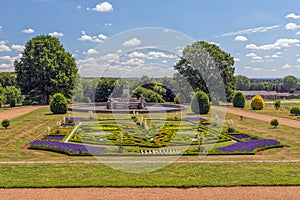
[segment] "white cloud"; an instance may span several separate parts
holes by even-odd
[[[248,34],[260,32],[265,32],[277,29],[282,26],[280,25],[273,25],[275,26],[260,27],[249,29],[247,29],[239,31],[226,33],[220,36],[228,36],[239,35]]]
[[[167,60],[163,60],[162,63],[166,63],[165,64],[169,62]]]
[[[147,58],[148,56],[141,52],[137,52],[135,51],[131,53],[128,55],[128,57],[133,58]]]
[[[99,34],[98,37],[100,39],[104,40],[108,38],[108,37],[103,34]]]
[[[297,15],[293,13],[289,13],[291,14],[286,15],[286,19],[287,18],[300,19],[300,15]]]
[[[106,23],[103,25],[108,26],[112,26],[112,23]]]
[[[276,72],[277,70],[273,68],[274,69],[269,70],[272,72]]]
[[[176,56],[171,54],[166,54],[162,52],[149,52],[148,55],[150,59],[163,58],[167,58],[171,59],[176,58]]]
[[[214,44],[212,45],[220,46],[222,44],[215,42],[209,42],[209,44]]]
[[[1,44],[0,47],[0,52],[5,51],[11,51],[11,49],[7,46],[5,44]]]
[[[25,47],[24,45],[19,45],[13,44],[12,46],[11,44],[11,49],[18,51],[23,51]]]
[[[6,41],[0,40],[0,45],[2,45],[6,44]]]
[[[133,58],[131,59],[130,59],[124,62],[121,63],[124,65],[130,65],[128,66],[133,65],[141,65],[145,63],[145,61],[141,59],[137,58]]]
[[[109,12],[113,11],[113,6],[108,2],[103,2],[98,4],[93,8],[87,8],[87,10],[93,10],[99,12]]]
[[[259,56],[256,56],[251,59],[255,60],[262,60],[263,58]]]
[[[286,23],[285,29],[288,30],[294,30],[300,28],[300,26],[294,23],[288,23],[287,25]]]
[[[103,34],[99,34],[98,36],[91,36],[87,35],[85,31],[81,31],[82,35],[83,34],[78,40],[85,41],[97,42],[98,43],[102,42],[106,39],[109,38]]]
[[[117,53],[122,53],[124,51],[120,49],[119,50],[118,48]]]
[[[234,40],[237,41],[241,41],[241,42],[249,40],[246,38],[248,37],[242,36],[236,36]]]
[[[254,71],[262,71],[264,69],[260,68],[256,68],[258,67],[251,69]]]
[[[300,59],[297,59],[297,62],[300,62]]]
[[[110,63],[114,62],[118,62],[119,58],[119,55],[115,54],[107,54],[103,56],[99,59]]]
[[[29,29],[25,29],[21,31],[22,33],[31,34],[35,32],[35,30],[31,28],[27,28]]]
[[[249,57],[253,57],[258,56],[254,53],[250,53],[245,56]]]
[[[12,62],[10,61],[14,60],[14,58],[9,56],[2,56],[1,55],[0,60],[8,61]]]
[[[53,37],[62,37],[65,35],[63,33],[54,31],[54,32],[47,34]]]
[[[1,69],[5,69],[10,68],[13,66],[11,64],[3,63],[1,63],[0,66]]]
[[[234,58],[235,63],[236,62],[240,61],[240,59],[238,58]]]
[[[300,35],[300,31],[296,33],[296,35]]]
[[[82,35],[79,39],[79,40],[84,41],[91,41],[92,39],[92,37],[87,35]]]
[[[0,26],[0,30],[1,29],[4,27]]]
[[[277,49],[286,48],[296,44],[300,43],[300,41],[297,39],[289,39],[283,38],[285,39],[280,39],[276,40],[276,42],[272,44],[268,44],[260,46],[253,44],[246,45],[246,49],[261,50],[266,50]]]
[[[99,52],[94,49],[90,49],[86,52],[83,52],[83,54],[97,54]]]
[[[292,66],[287,64],[284,65],[280,68],[287,69],[292,68]]]
[[[76,8],[79,10],[81,10],[82,6],[81,8],[81,5],[77,5]]]
[[[243,68],[248,69],[252,69],[252,67],[246,66]]]
[[[123,46],[136,46],[141,44],[142,43],[141,40],[137,39],[138,38],[135,38],[131,39],[127,41],[126,40],[123,44]]]

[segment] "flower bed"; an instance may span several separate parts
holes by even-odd
[[[76,144],[69,143],[65,143],[54,141],[41,141],[37,140],[32,142],[31,141],[29,149],[47,150],[57,152],[62,153],[73,156],[93,155],[99,155],[105,153],[106,149],[105,147],[99,147],[91,146]]]
[[[277,141],[272,139],[264,139],[260,140],[249,140],[245,142],[240,142],[230,145],[223,147],[215,149],[220,152],[254,152],[259,149],[259,150],[271,147],[275,147],[280,146],[280,142]]]

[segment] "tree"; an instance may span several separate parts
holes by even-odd
[[[52,113],[57,114],[66,114],[68,109],[68,104],[65,96],[61,93],[55,93],[53,97],[50,102],[50,109]]]
[[[5,103],[10,105],[10,107],[15,107],[17,103],[18,104],[21,104],[23,102],[24,98],[24,97],[21,93],[21,92],[20,88],[18,88],[14,86],[8,86],[4,88]]]
[[[16,74],[13,72],[1,72],[0,75],[0,84],[3,86],[1,87],[12,86],[16,86]]]
[[[146,89],[146,88],[140,86],[140,87],[137,88],[132,91],[132,95],[136,97],[136,98],[140,98],[141,94],[142,95],[145,97],[145,101],[148,102],[163,103],[165,102],[162,95],[161,95],[154,91],[150,89]]]
[[[236,89],[239,90],[246,91],[250,89],[250,81],[248,77],[242,75],[238,75],[237,77],[236,75]]]
[[[10,120],[6,119],[4,119],[1,123],[4,128],[7,129],[8,128],[10,124]]]
[[[246,99],[244,95],[241,91],[237,91],[234,96],[233,99],[233,106],[239,108],[244,108],[245,106]]]
[[[35,101],[44,104],[48,104],[50,96],[56,93],[60,92],[68,98],[71,98],[74,85],[78,70],[76,66],[75,60],[70,53],[66,52],[58,39],[51,36],[40,35],[29,40],[26,44],[20,61],[14,61],[15,70],[17,77],[17,84],[21,89],[22,92],[28,100]]]
[[[117,86],[119,86],[118,80],[114,78],[100,78],[98,82],[97,88],[96,89],[95,98],[95,102],[106,102],[108,99],[109,95],[113,94],[113,96],[120,96],[112,93],[118,93],[117,90],[119,91],[120,89],[120,87],[116,88],[116,91],[115,88]]]
[[[272,119],[270,123],[271,125],[271,127],[272,125],[274,129],[275,128],[279,125],[279,121],[276,119]]]
[[[191,105],[192,112],[194,112],[196,114],[207,114],[210,110],[210,104],[208,96],[205,92],[201,91],[199,91],[194,94],[192,98]]]
[[[214,96],[213,91],[209,91],[208,84],[212,87],[214,83],[217,83],[218,76],[211,76],[214,72],[219,71],[221,77],[224,84],[226,95],[226,100],[231,102],[236,85],[234,74],[235,68],[233,67],[234,63],[234,59],[227,53],[223,51],[216,45],[202,41],[200,42],[196,42],[191,45],[186,47],[183,51],[183,55],[174,67],[178,72],[181,76],[186,78],[191,86],[194,90],[203,91],[208,94],[209,94],[211,98]]]
[[[298,85],[298,81],[296,77],[289,75],[291,76],[285,76],[283,80],[282,87],[285,92],[289,92],[292,89],[296,89]]]
[[[262,110],[264,107],[264,102],[263,98],[259,95],[257,95],[253,97],[251,101],[251,108],[254,110]]]

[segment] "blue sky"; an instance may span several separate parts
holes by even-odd
[[[214,0],[210,1],[194,0],[174,0],[170,1],[152,0],[110,0],[106,1],[54,0],[15,0],[5,1],[1,0],[0,5],[0,71],[13,71],[12,61],[19,58],[25,43],[33,37],[42,34],[50,34],[59,38],[65,49],[74,55],[80,68],[91,66],[91,57],[100,56],[117,56],[113,52],[109,52],[105,55],[103,49],[106,43],[120,33],[133,29],[147,27],[160,27],[165,30],[171,29],[198,41],[202,40],[215,43],[223,50],[231,54],[235,59],[236,74],[241,74],[250,77],[281,77],[292,74],[300,78],[300,0],[254,0],[250,1],[244,0]],[[133,59],[125,64],[135,62],[134,65],[145,64],[144,59],[158,58],[171,68],[174,63],[172,56],[165,52],[159,52],[151,49],[147,51],[141,52],[133,50],[126,55]],[[143,34],[138,37],[127,38],[129,42],[133,42],[132,46],[144,44]],[[115,46],[113,49],[121,52],[122,50]]]

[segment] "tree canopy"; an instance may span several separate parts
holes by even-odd
[[[70,53],[66,52],[58,39],[51,36],[40,35],[29,40],[26,44],[20,61],[16,60],[14,64],[17,77],[17,84],[21,89],[22,92],[28,100],[37,102],[39,103],[48,104],[50,97],[56,93],[61,93],[68,98],[71,98],[76,77],[78,70],[76,66],[75,60]]]
[[[283,80],[282,86],[284,91],[288,92],[292,89],[296,89],[298,85],[298,81],[296,77],[289,75],[290,76],[285,76]]]
[[[246,91],[250,89],[250,83],[251,83],[249,78],[245,76],[241,75],[237,75],[239,76],[236,76],[236,89],[239,90]]]
[[[233,68],[234,63],[234,59],[227,53],[223,51],[216,45],[202,41],[200,42],[196,42],[191,45],[186,47],[183,51],[183,55],[174,68],[179,72],[180,76],[187,79],[189,83],[194,90],[199,90],[203,91],[208,94],[212,97],[212,93],[216,91],[209,91],[207,79],[211,79],[210,84],[214,83],[217,76],[211,76],[214,72],[219,71],[221,77],[224,84],[226,95],[226,100],[231,102],[235,88],[235,79],[234,74],[235,68]],[[206,75],[208,77],[202,77]]]

